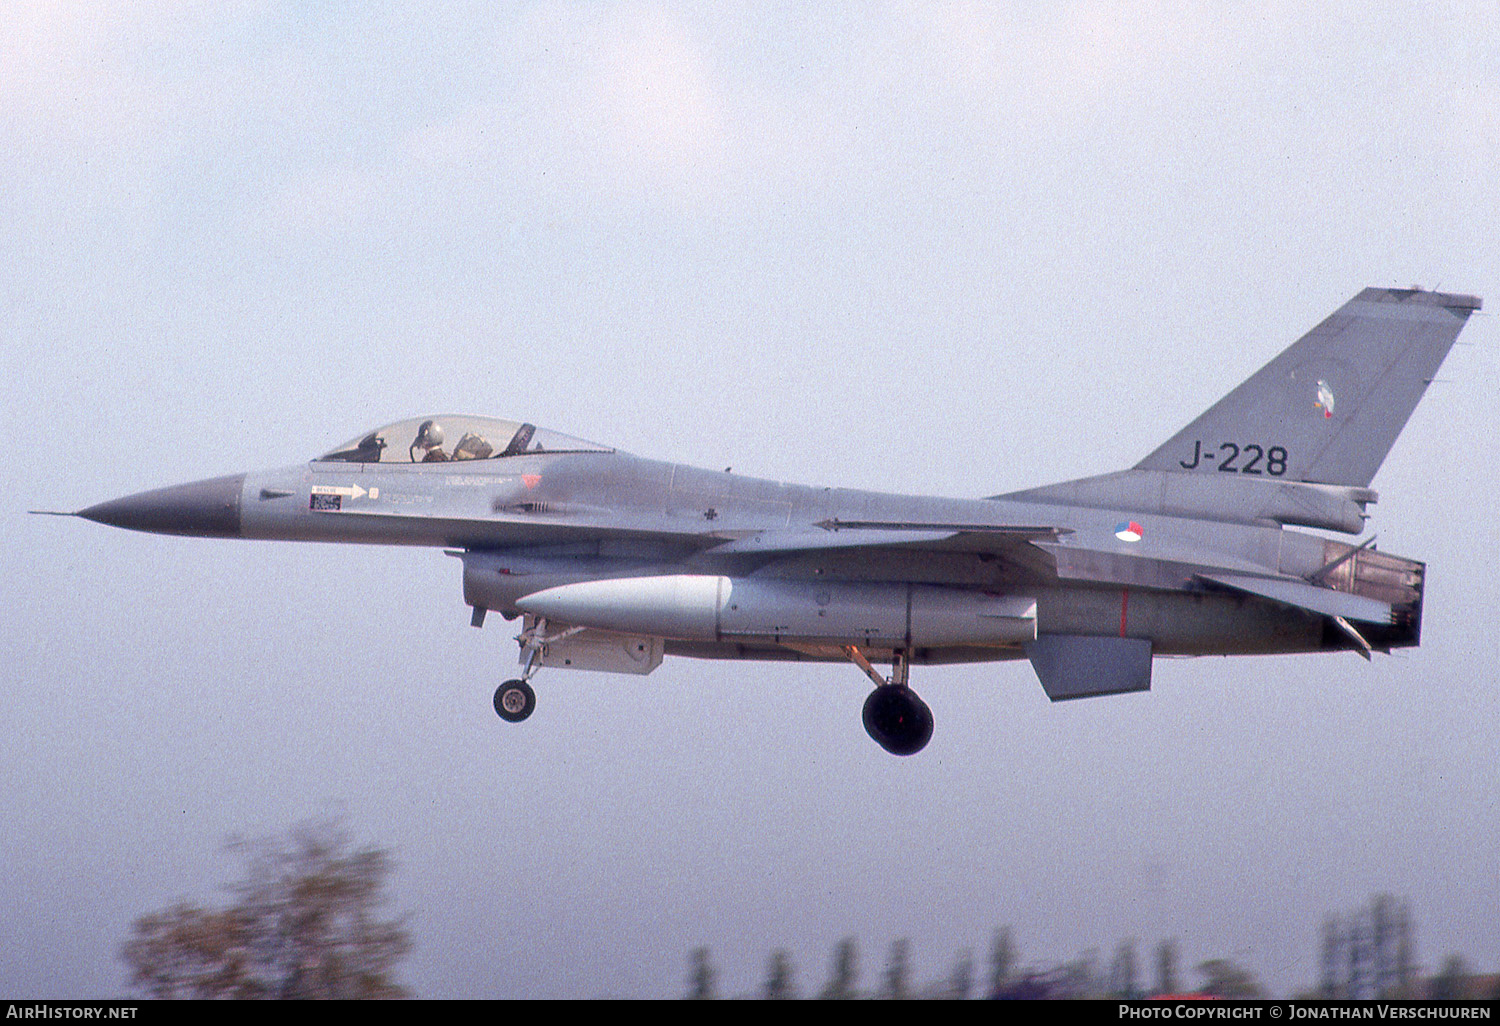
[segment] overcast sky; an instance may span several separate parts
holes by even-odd
[[[1430,562],[1422,647],[1366,664],[1353,655],[1157,661],[1152,692],[1051,706],[1025,663],[918,669],[912,680],[937,717],[932,745],[913,759],[886,756],[860,727],[866,680],[855,668],[669,661],[648,678],[543,671],[536,716],[520,727],[496,719],[489,695],[517,658],[506,623],[470,629],[456,562],[435,551],[164,538],[23,513],[28,508],[74,509],[145,488],[303,461],[379,423],[441,410],[514,417],[638,453],[782,480],[973,497],[1128,467],[1366,284],[1438,287],[1500,299],[1500,13],[1486,0],[1426,4],[1157,2],[766,4],[40,2],[0,7],[0,425],[13,453],[0,469],[0,649],[10,677],[0,697],[0,996],[112,996],[125,990],[117,949],[134,918],[183,896],[206,902],[239,871],[221,843],[341,808],[355,836],[396,851],[392,892],[417,945],[402,975],[420,996],[675,996],[686,989],[688,950],[708,944],[726,994],[758,988],[771,949],[788,948],[805,994],[824,984],[838,938],[856,936],[870,987],[894,938],[909,937],[919,984],[1009,924],[1028,964],[1177,937],[1183,965],[1232,956],[1281,994],[1316,982],[1321,920],[1385,892],[1411,900],[1424,965],[1461,952],[1478,968],[1500,970],[1500,645],[1496,642],[1500,377],[1493,317],[1475,316],[1375,482],[1380,547]]]

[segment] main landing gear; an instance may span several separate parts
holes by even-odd
[[[899,756],[912,755],[922,750],[930,740],[935,725],[930,708],[907,685],[909,666],[907,652],[900,650],[896,651],[889,681],[877,671],[856,645],[847,645],[842,647],[847,657],[864,671],[876,683],[876,688],[866,699],[863,709],[863,721],[868,734],[886,751]]]

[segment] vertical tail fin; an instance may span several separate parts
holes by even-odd
[[[1202,473],[1227,472],[1286,480],[1367,488],[1471,313],[1482,305],[1476,296],[1368,287],[1134,467],[1138,470]]]

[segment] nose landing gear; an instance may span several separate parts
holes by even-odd
[[[526,658],[521,678],[503,682],[494,693],[493,703],[496,713],[505,721],[514,723],[523,721],[533,713],[536,703],[535,693],[529,682],[541,665],[541,658],[545,645],[579,632],[582,628],[571,628],[553,636],[547,636],[547,620],[540,619],[516,638]],[[482,622],[483,618],[476,606],[475,623]]]
[[[909,666],[907,652],[898,649],[894,656],[891,679],[887,679],[877,671],[856,645],[846,645],[843,649],[848,658],[863,670],[877,685],[863,705],[863,721],[868,735],[889,753],[900,756],[912,755],[922,750],[930,740],[935,726],[930,708],[907,685]]]

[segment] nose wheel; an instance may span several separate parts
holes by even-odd
[[[540,667],[546,644],[566,638],[584,629],[577,627],[569,628],[549,637],[545,618],[539,618],[533,624],[528,617],[527,626],[516,639],[520,646],[525,660],[521,678],[509,680],[500,685],[495,692],[493,702],[496,713],[507,722],[520,722],[528,718],[535,710],[536,698],[529,681]]]
[[[520,722],[528,718],[535,709],[536,700],[534,691],[525,680],[515,679],[502,683],[495,692],[493,702],[496,713],[506,722]]]

